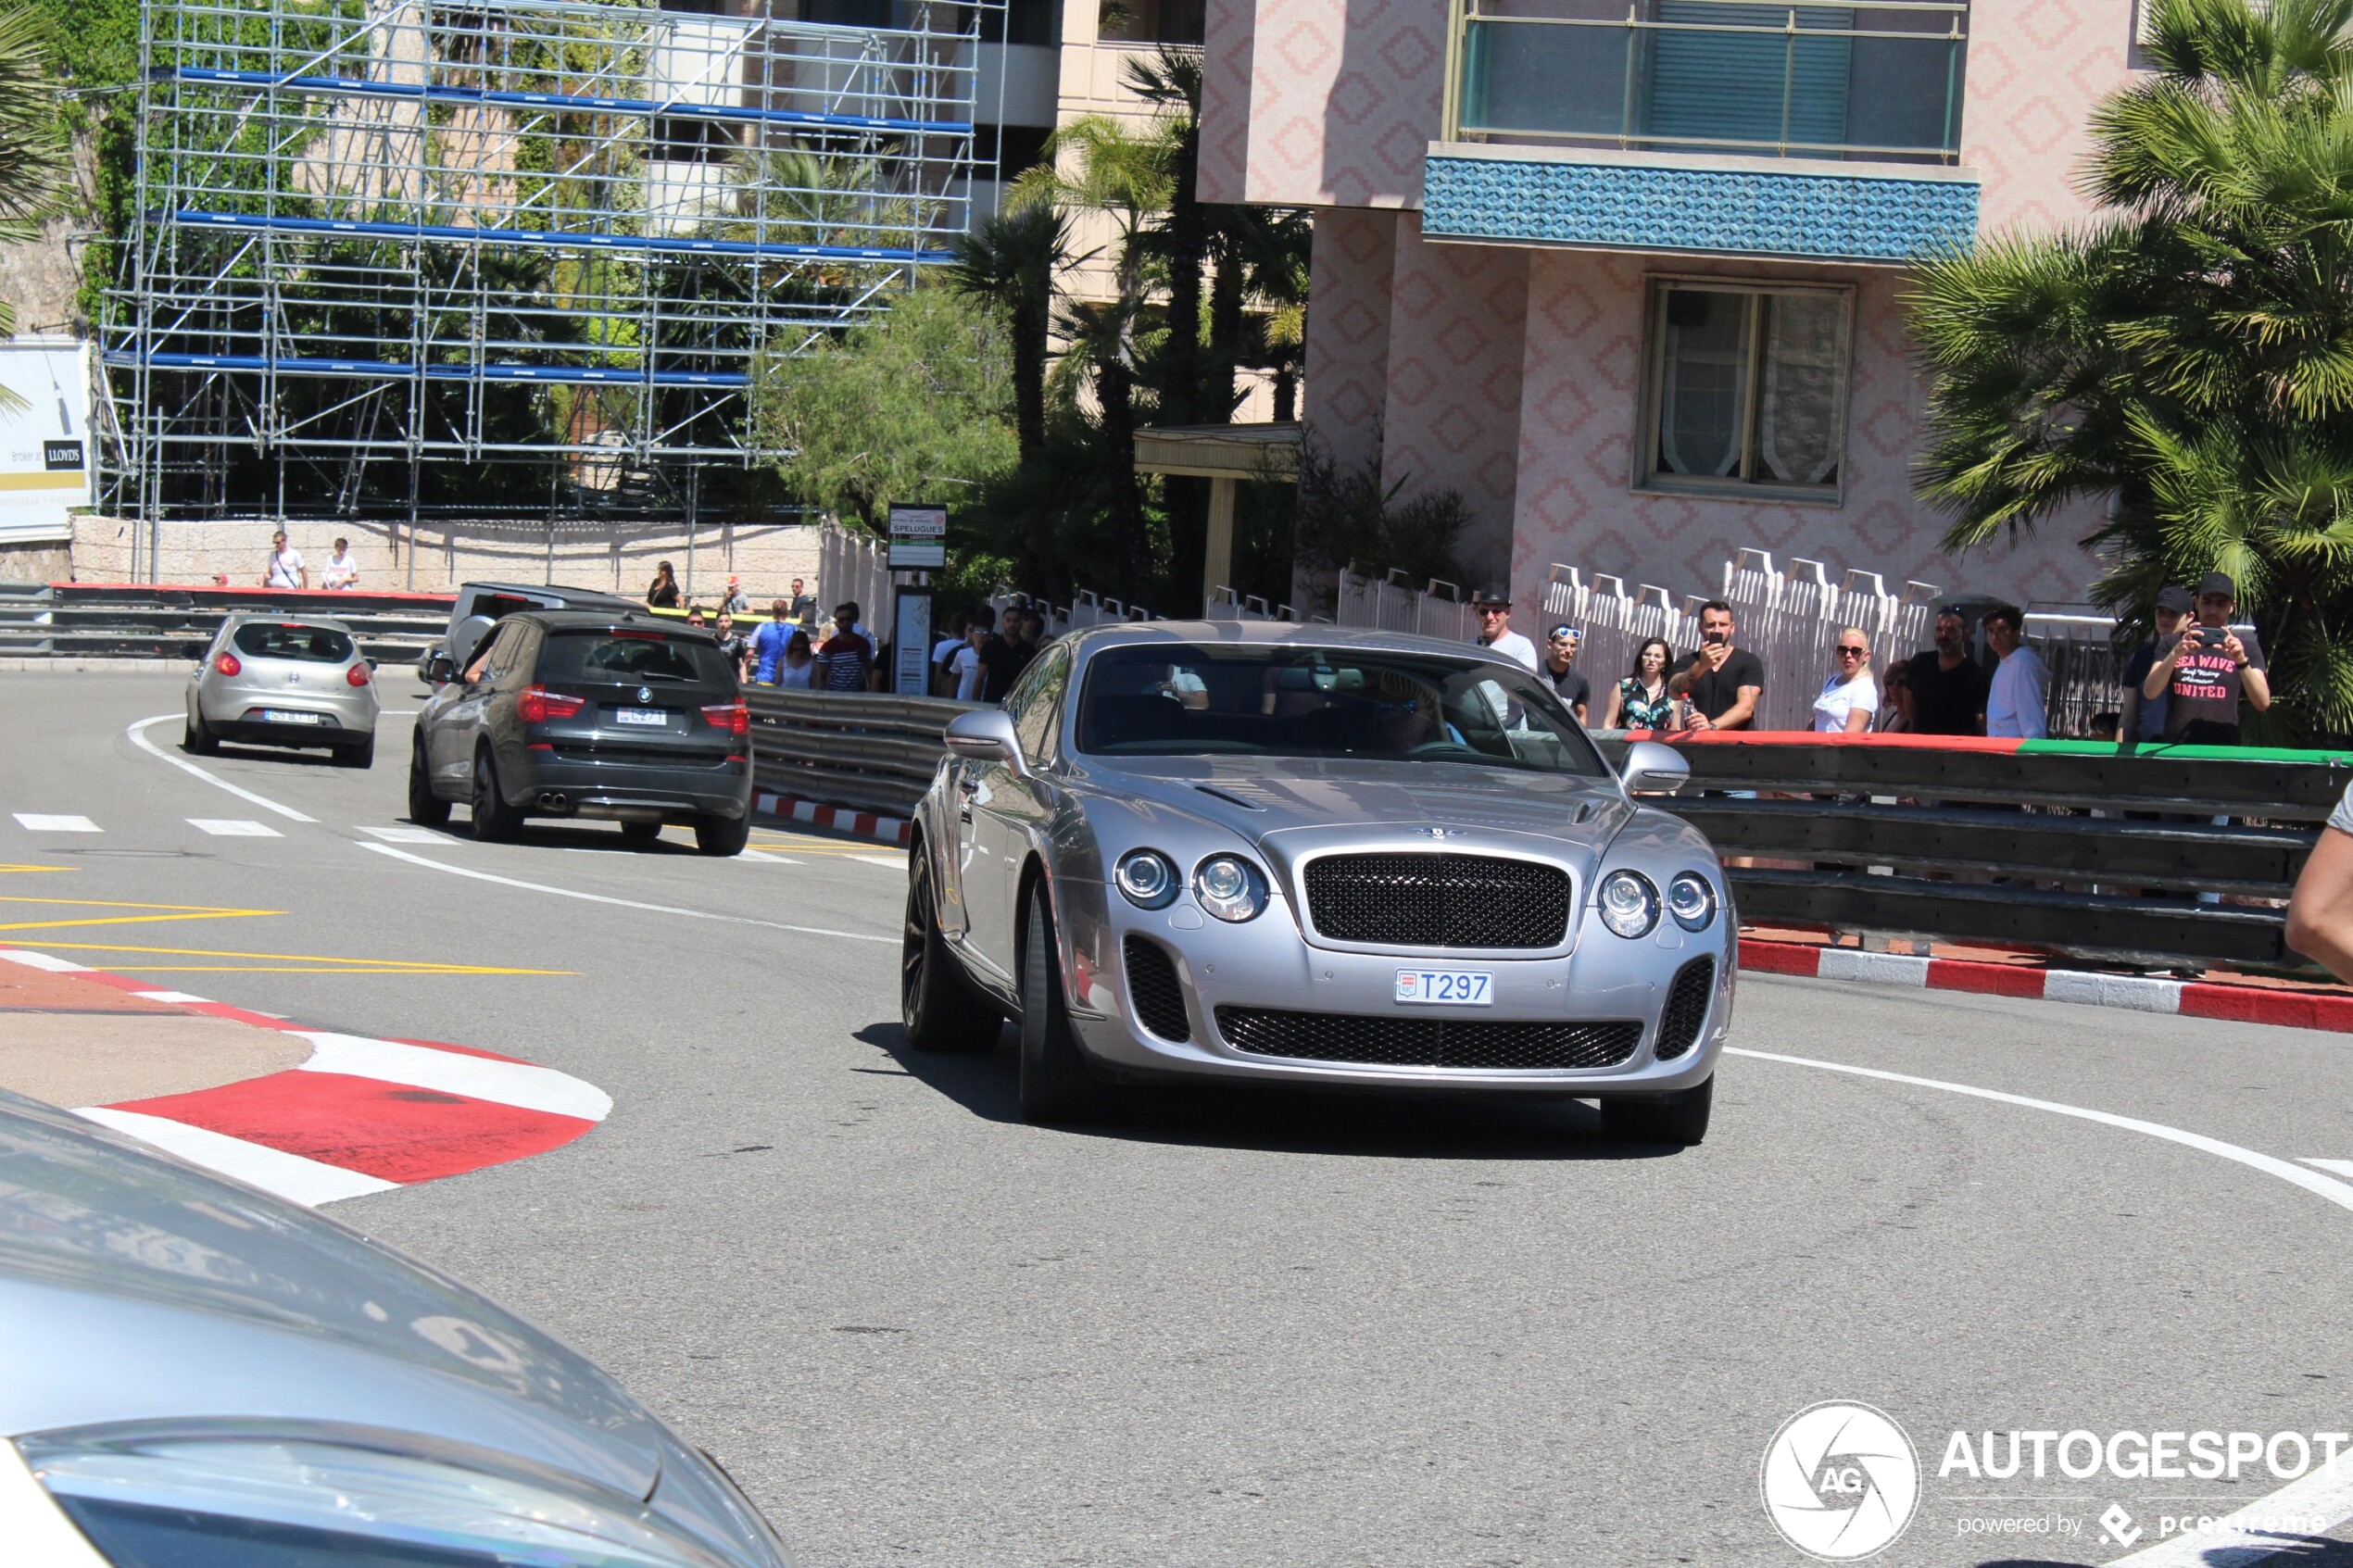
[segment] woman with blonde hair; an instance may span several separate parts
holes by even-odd
[[[1833,651],[1833,669],[1814,702],[1812,731],[1823,734],[1859,734],[1868,732],[1880,705],[1878,687],[1871,671],[1869,640],[1866,632],[1850,626],[1838,633]]]

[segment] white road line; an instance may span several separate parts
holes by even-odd
[[[252,837],[279,837],[283,835],[261,822],[246,820],[186,818],[190,825],[209,835]]]
[[[594,1122],[602,1120],[613,1107],[610,1098],[592,1085],[552,1069],[371,1038],[331,1033],[296,1031],[297,1036],[314,1044],[314,1053],[296,1070],[370,1078]]]
[[[625,909],[855,941],[897,945],[901,938],[779,922],[703,909],[659,905],[512,879],[437,861],[377,842],[359,845],[359,847],[438,872],[523,890]]]
[[[228,1176],[292,1201],[312,1207],[330,1201],[394,1189],[398,1184],[171,1120],[107,1107],[75,1110],[76,1115],[137,1139],[197,1166]]]
[[[852,853],[844,858],[903,872],[907,865],[906,856],[894,857]]]
[[[2301,1531],[2311,1523],[2327,1519],[2330,1530],[2353,1514],[2353,1457],[2343,1456],[2221,1520],[2211,1531],[2186,1531],[2140,1552],[2114,1561],[2109,1568],[2246,1568],[2291,1554],[2301,1560],[2311,1550]],[[2284,1523],[2289,1517],[2302,1521],[2298,1525]]]
[[[103,831],[87,816],[30,813],[13,813],[19,824],[26,830],[37,832],[99,833]]]
[[[413,825],[397,824],[387,826],[361,826],[358,831],[386,842],[407,844],[441,844],[449,842],[449,836],[433,829]]]
[[[804,864],[801,860],[766,851],[747,848],[739,852],[734,859],[746,862],[793,865]]]
[[[2349,1210],[2353,1210],[2353,1185],[2283,1160],[2196,1133],[2118,1114],[1969,1085],[1831,1061],[1727,1047],[1725,1054],[1807,1067],[1933,1089],[2045,1111],[2135,1132],[2206,1152],[2273,1175]]]
[[[31,967],[55,972],[85,972],[89,967],[44,953],[30,950],[0,948],[0,958]]]
[[[170,755],[149,741],[142,732],[154,725],[184,719],[184,714],[166,714],[136,721],[127,728],[126,734],[134,746],[155,757],[229,793],[291,821],[312,824],[316,819],[231,783],[181,758]]]
[[[2353,1516],[2353,1456],[2302,1477],[2228,1516],[2210,1533],[2190,1532],[2110,1563],[2110,1568],[2248,1568],[2291,1552],[2303,1555],[2302,1541],[2281,1532],[2281,1516],[2300,1516],[2304,1529],[2325,1520],[2321,1529],[2333,1529]],[[1724,1054],[1818,1069],[1947,1092],[2061,1115],[2135,1132],[2203,1151],[2276,1176],[2352,1211],[2353,1185],[2300,1168],[2297,1164],[2198,1134],[2118,1114],[1969,1085],[1814,1059],[1728,1047]],[[2307,1160],[2302,1162],[2353,1174],[2353,1160]]]

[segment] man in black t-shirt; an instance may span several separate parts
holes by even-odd
[[[2268,709],[2271,700],[2261,645],[2250,627],[2243,637],[2228,625],[2235,608],[2235,586],[2229,575],[2213,571],[2198,583],[2196,599],[2197,621],[2159,649],[2159,656],[2143,684],[2144,698],[2166,697],[2165,740],[2171,744],[2234,746],[2240,742],[2239,709],[2242,697],[2259,712]]]
[[[1753,729],[1764,682],[1764,668],[1756,654],[1733,646],[1734,621],[1728,603],[1711,599],[1700,608],[1701,646],[1687,664],[1692,730]]]
[[[1991,679],[1985,668],[1969,657],[1966,620],[1957,606],[1939,608],[1934,621],[1934,647],[1919,653],[1908,663],[1908,680],[1913,703],[1913,734],[1945,735],[1982,735]]]
[[[1540,667],[1539,674],[1551,684],[1581,724],[1587,721],[1591,692],[1589,680],[1573,663],[1579,646],[1579,637],[1575,628],[1563,624],[1552,628],[1545,657]]]

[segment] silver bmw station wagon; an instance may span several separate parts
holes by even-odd
[[[989,1049],[1006,1016],[1020,1022],[1020,1099],[1029,1121],[1082,1120],[1097,1109],[1103,1082],[1186,1078],[1594,1098],[1611,1136],[1688,1145],[1703,1139],[1733,995],[1736,922],[1717,854],[1692,826],[1633,797],[1680,787],[1688,769],[1670,747],[1637,742],[1617,775],[1548,685],[1475,647],[1413,636],[1290,624],[1151,622],[1084,631],[1047,646],[1000,707],[960,715],[913,826],[902,969],[902,1022],[918,1049]]]

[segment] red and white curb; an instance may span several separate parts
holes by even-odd
[[[912,824],[906,820],[771,793],[761,793],[755,797],[754,809],[758,814],[840,832],[905,847],[911,841]]]
[[[112,987],[146,1000],[298,1036],[311,1044],[312,1055],[294,1069],[211,1088],[76,1110],[75,1113],[195,1163],[308,1207],[454,1175],[553,1149],[581,1135],[610,1113],[612,1101],[602,1090],[568,1074],[477,1048],[433,1041],[381,1039],[306,1029],[284,1021],[24,949],[0,949],[0,959]]]
[[[1743,938],[1740,944],[1740,966],[1749,972],[2043,999],[2149,1012],[2353,1033],[2353,997],[1896,954],[1851,948]]]

